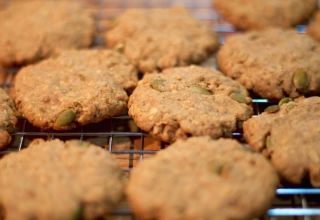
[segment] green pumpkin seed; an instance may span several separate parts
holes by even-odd
[[[279,111],[280,109],[279,105],[273,105],[268,107],[263,111],[269,113],[274,113]]]
[[[223,166],[221,164],[214,162],[210,163],[208,165],[209,172],[213,174],[217,174],[219,175],[221,173],[222,169]]]
[[[288,97],[284,97],[286,98],[282,98],[279,102],[278,105],[280,106],[285,103],[287,103],[291,101],[292,101],[292,99]]]
[[[79,205],[77,209],[74,211],[72,217],[71,215],[71,220],[77,220],[81,219],[82,211],[82,209],[80,205]]]
[[[271,136],[269,134],[266,138],[266,148],[270,148],[272,144]]]
[[[191,86],[190,88],[194,91],[201,94],[208,95],[212,95],[212,94],[209,90],[196,86]]]
[[[69,140],[65,142],[67,144],[65,145],[72,144],[76,144],[82,147],[88,147],[90,144],[90,142],[79,140]]]
[[[309,84],[309,80],[307,75],[303,70],[299,69],[295,71],[293,75],[293,83],[297,90],[303,93],[307,92],[307,91]]]
[[[250,38],[251,40],[255,40],[255,39],[259,38],[259,35],[255,34],[251,35]]]
[[[242,146],[244,150],[249,151],[247,152],[255,153],[255,150],[247,145],[243,144]]]
[[[116,48],[116,49],[119,53],[123,53],[125,48],[125,45],[121,43],[117,45]]]
[[[293,104],[289,104],[291,105],[287,105],[287,110],[289,110],[289,111],[295,108],[295,105]]]
[[[243,63],[248,59],[249,55],[245,53],[246,54],[241,54],[239,57],[239,62],[242,63]]]
[[[60,126],[65,126],[71,123],[74,119],[76,115],[76,112],[72,109],[68,109],[60,113],[56,120],[56,124]]]
[[[155,79],[151,84],[151,87],[156,90],[160,92],[162,92],[165,87],[164,83],[163,81],[159,79]]]
[[[240,93],[232,93],[231,96],[231,98],[239,102],[240,103],[250,104],[249,103],[248,99],[247,101],[247,96],[244,95]]]
[[[79,77],[81,81],[85,81],[85,77],[83,75],[79,75]]]

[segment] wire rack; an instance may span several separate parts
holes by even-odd
[[[99,123],[86,125],[73,130],[64,132],[52,131],[43,132],[33,126],[23,117],[19,117],[17,126],[15,130],[12,134],[12,141],[9,147],[5,150],[0,152],[0,157],[11,152],[19,151],[27,146],[34,138],[51,139],[58,138],[62,140],[76,139],[88,141],[113,153],[121,164],[125,172],[129,173],[133,167],[145,158],[152,157],[160,150],[168,146],[168,144],[155,140],[147,133],[138,128],[126,111],[122,115],[105,120]],[[174,5],[180,5],[191,11],[195,17],[208,24],[218,33],[220,43],[223,44],[226,37],[239,31],[218,15],[211,0],[111,0],[77,0],[84,3],[85,7],[93,13],[96,21],[98,32],[92,47],[105,47],[103,39],[103,35],[111,27],[112,19],[124,12],[128,8],[149,8],[156,7],[161,8],[170,7]],[[273,205],[264,216],[258,219],[268,219],[272,220],[281,219],[302,219],[306,220],[319,219],[320,213],[320,189],[306,187],[304,188],[277,188],[277,197]],[[0,87],[10,90],[14,76],[19,70],[18,68],[0,68]],[[128,207],[127,203],[123,202],[107,219],[136,219]],[[253,106],[255,115],[260,114],[268,106],[274,104],[271,100],[257,98],[253,100]],[[215,55],[202,65],[209,68],[217,69],[215,59]],[[243,143],[242,132],[234,132],[232,137]],[[11,0],[1,0],[0,8],[10,6]],[[297,25],[296,30],[303,34],[305,30],[305,25]]]

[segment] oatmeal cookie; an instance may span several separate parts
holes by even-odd
[[[167,68],[178,66],[186,66],[193,63],[200,63],[210,56],[218,48],[218,43],[217,36],[210,26],[207,26],[193,17],[186,9],[179,7],[162,9],[129,9],[122,15],[118,19],[114,28],[106,33],[105,38],[108,47],[122,51],[138,68],[142,73],[160,71]]]
[[[308,33],[306,34],[308,34],[315,39],[315,40],[320,41],[320,11],[318,11],[315,16],[314,20],[315,21],[308,25],[306,32]]]
[[[226,220],[237,219],[251,219],[263,215],[272,204],[278,182],[276,171],[262,155],[245,150],[237,141],[229,139],[212,140],[208,137],[193,137],[186,140],[179,140],[164,150],[160,151],[155,157],[143,161],[132,170],[126,192],[127,198],[134,213],[141,219],[155,219],[159,220],[172,219],[190,220],[199,219],[222,219]]]
[[[93,71],[97,71],[104,72],[108,75],[112,77],[126,90],[130,92],[135,88],[138,82],[137,70],[136,69],[125,56],[115,51],[102,49],[92,49],[90,50],[74,50],[62,51],[58,53],[53,55],[57,62],[66,63],[72,63],[90,68]]]
[[[95,31],[95,26],[93,16],[88,11],[84,10],[78,2],[72,1],[23,1],[13,4],[4,10],[0,11],[0,66],[4,67],[16,65],[22,65],[35,62],[51,55],[60,49],[73,49],[85,48],[91,45]]]
[[[222,0],[214,0],[213,3],[215,8],[222,16],[224,18],[236,27],[240,29],[246,30],[251,29],[261,29],[269,27],[289,28],[305,22],[311,17],[313,13],[317,8],[318,0],[292,0],[288,1],[278,0],[234,0],[230,1]]]
[[[130,97],[128,105],[129,109],[129,114],[140,128],[150,133],[155,138],[167,142],[172,142],[177,139],[184,138],[191,136],[203,136],[208,135],[214,138],[225,137],[231,137],[233,131],[242,126],[242,122],[250,118],[254,114],[250,105],[251,101],[245,88],[235,81],[225,76],[220,72],[196,66],[180,67],[167,69],[160,73],[146,74],[140,82]]]
[[[253,31],[242,34],[238,34],[227,38],[225,43],[218,52],[218,65],[223,73],[244,85],[247,89],[252,91],[263,98],[274,99],[280,100],[282,98],[288,96],[294,98],[298,97],[304,94],[309,96],[317,94],[320,94],[320,70],[316,64],[320,62],[320,44],[305,34],[299,34],[293,30],[269,29],[261,31]]]
[[[311,97],[292,101],[288,98],[283,100],[287,101],[279,106],[275,105],[267,108],[264,113],[250,119],[243,124],[244,137],[250,146],[270,158],[271,162],[278,172],[283,181],[295,184],[300,184],[305,178],[309,178],[311,183],[315,187],[320,187],[320,139],[319,135],[320,127],[320,97]]]
[[[39,63],[22,68],[18,73],[15,80],[15,85],[13,94],[18,108],[26,119],[35,126],[40,127],[43,131],[52,128],[56,130],[69,130],[81,125],[98,122],[110,117],[121,114],[122,111],[127,108],[128,96],[122,87],[115,81],[113,77],[102,71],[83,65],[78,65],[77,63],[66,60],[60,63],[59,59],[52,58]]]
[[[19,152],[9,154],[0,160],[0,188],[6,190],[2,190],[0,196],[0,207],[1,207],[6,219],[35,219],[58,220],[83,219],[96,219],[110,212],[123,196],[125,183],[126,182],[123,171],[117,161],[110,153],[103,149],[87,142],[82,142],[75,140],[64,142],[56,139],[51,141],[45,141],[41,139],[36,139],[28,147]]]
[[[6,91],[1,88],[0,89],[0,113],[1,111],[0,118],[0,150],[4,149],[6,145],[10,144],[11,138],[11,137],[9,133],[12,132],[17,122],[17,119],[15,115],[14,116],[15,106],[14,101],[10,98]]]

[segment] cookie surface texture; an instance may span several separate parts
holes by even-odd
[[[120,114],[127,106],[128,96],[122,87],[116,82],[114,78],[102,71],[97,70],[84,65],[79,65],[75,62],[70,61],[57,58],[51,58],[40,63],[23,68],[17,73],[13,95],[14,94],[17,107],[26,119],[35,126],[40,127],[43,131],[52,128],[56,130],[69,130],[81,125],[98,122],[104,119]]]
[[[317,0],[292,0],[288,1],[278,0],[235,0],[231,1],[219,0],[214,0],[213,4],[215,8],[221,15],[224,18],[236,27],[240,29],[246,30],[253,29],[263,29],[269,27],[290,28],[307,21],[311,17],[313,13],[317,8]]]
[[[250,219],[261,216],[272,204],[277,186],[278,178],[275,171],[268,161],[262,155],[244,150],[241,144],[234,140],[228,139],[212,140],[208,137],[193,137],[186,140],[180,140],[171,145],[166,149],[159,152],[155,157],[143,161],[132,170],[126,192],[131,207],[134,213],[141,219],[156,219],[160,220],[169,219],[182,219],[186,220],[197,219]]]
[[[305,34],[299,34],[292,30],[268,29],[263,31],[254,31],[243,34],[238,34],[227,38],[225,43],[218,52],[218,65],[223,73],[239,82],[262,98],[275,99],[279,100],[287,96],[295,98],[305,94],[310,95],[320,94],[320,70],[315,63],[320,63],[320,44]]]
[[[0,160],[0,185],[3,190],[0,196],[0,203],[5,215],[6,219],[44,219],[53,220],[88,219],[95,219],[104,215],[110,212],[123,196],[125,181],[126,183],[122,169],[116,160],[110,153],[103,149],[87,142],[82,142],[75,140],[64,142],[56,139],[51,141],[45,141],[41,139],[36,139],[30,144],[28,148],[16,153],[9,154]]]
[[[167,68],[178,66],[185,66],[189,64],[198,63],[203,61],[217,49],[218,45],[217,35],[210,26],[207,26],[192,16],[187,10],[180,7],[175,7],[167,9],[129,9],[122,15],[117,20],[114,28],[106,33],[105,38],[108,47],[122,51],[138,68],[143,73],[160,71]]]
[[[58,61],[56,62],[70,63],[74,63],[78,66],[80,65],[91,69],[91,71],[104,72],[109,76],[113,77],[124,89],[128,91],[132,91],[136,86],[138,82],[137,70],[136,69],[125,56],[115,51],[102,49],[91,49],[89,50],[74,50],[62,51],[52,56]]]
[[[308,34],[316,40],[320,42],[320,11],[318,11],[315,15],[314,22],[312,23],[308,26],[306,31],[307,33]]]
[[[61,49],[76,49],[89,47],[92,43],[95,32],[95,26],[92,14],[83,9],[80,3],[72,1],[22,1],[13,4],[5,10],[0,11],[0,66],[5,66],[22,65],[35,62],[51,55]]]
[[[148,132],[157,139],[167,142],[172,142],[178,139],[190,136],[202,136],[209,135],[214,138],[218,138],[222,136],[231,137],[233,131],[240,127],[244,121],[251,117],[253,113],[251,106],[249,106],[251,100],[248,96],[247,90],[240,84],[217,71],[195,66],[181,67],[166,69],[162,73],[146,74],[140,82],[131,96],[128,104],[129,110],[129,114],[140,128]]]
[[[0,113],[1,111],[0,118],[0,150],[4,149],[6,145],[10,144],[11,138],[11,137],[9,133],[12,132],[17,122],[17,119],[15,115],[14,116],[15,106],[14,101],[10,98],[7,92],[1,88],[0,89]]]
[[[244,137],[251,147],[267,156],[280,175],[281,178],[286,182],[294,184],[301,184],[305,178],[309,179],[311,183],[314,187],[320,187],[320,149],[319,145],[320,109],[320,97],[310,97],[301,100],[289,102],[281,105],[279,111],[272,113],[265,112],[245,122],[243,126]]]

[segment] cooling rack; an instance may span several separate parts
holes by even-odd
[[[168,144],[155,140],[147,133],[138,128],[127,112],[123,112],[123,114],[103,121],[99,123],[83,126],[73,130],[64,132],[52,131],[43,132],[33,126],[26,120],[20,116],[18,122],[17,127],[12,134],[12,141],[9,147],[5,150],[0,152],[0,157],[11,152],[19,151],[27,146],[34,138],[51,139],[58,138],[62,140],[76,139],[88,141],[105,149],[113,153],[121,164],[125,172],[129,174],[131,169],[137,164],[145,158],[152,157],[160,150],[166,148]],[[98,33],[94,41],[93,48],[99,47],[105,47],[103,39],[103,35],[111,27],[113,19],[122,13],[128,8],[150,8],[154,7],[163,8],[178,5],[185,7],[193,13],[195,17],[208,24],[218,33],[220,44],[223,44],[226,37],[239,31],[218,15],[211,0],[114,0],[77,0],[84,3],[85,7],[93,13],[96,21]],[[319,219],[320,213],[320,189],[306,187],[304,188],[277,188],[277,197],[273,205],[264,216],[258,219],[283,220],[287,219],[304,220]],[[8,91],[12,88],[14,75],[20,70],[17,68],[0,68],[0,87],[4,88]],[[136,219],[129,209],[127,204],[124,202],[109,216],[104,219]],[[274,104],[271,100],[257,98],[253,100],[253,106],[255,115],[260,114],[268,106]],[[217,69],[215,59],[215,55],[202,65],[209,68]],[[241,142],[244,142],[241,132],[233,132],[233,138]],[[0,7],[8,7],[12,0],[1,0]],[[305,25],[297,25],[296,30],[302,34],[305,30]]]

